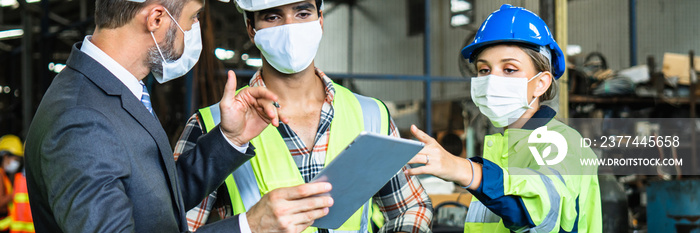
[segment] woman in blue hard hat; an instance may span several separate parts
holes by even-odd
[[[465,222],[465,232],[521,232],[525,231],[544,232],[602,232],[600,193],[596,166],[581,166],[579,158],[597,158],[591,149],[578,146],[581,136],[577,131],[554,119],[556,112],[551,108],[539,103],[553,98],[557,93],[556,81],[565,71],[565,58],[546,25],[537,15],[523,8],[504,5],[483,22],[473,42],[461,50],[463,57],[475,65],[478,75],[471,80],[471,95],[474,102],[496,127],[505,127],[504,133],[486,136],[483,157],[464,159],[452,155],[446,151],[432,138],[414,126],[411,127],[412,133],[427,145],[409,163],[426,165],[407,170],[408,175],[429,174],[454,182],[470,191],[474,197],[470,205]]]

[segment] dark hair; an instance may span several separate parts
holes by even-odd
[[[95,15],[94,19],[96,27],[110,29],[118,28],[127,24],[130,20],[136,16],[137,12],[149,4],[154,3],[162,4],[175,19],[179,17],[185,4],[192,0],[147,0],[142,3],[125,0],[96,0],[95,7]]]
[[[251,27],[255,28],[254,12],[250,11],[244,11],[245,17],[250,20]],[[322,3],[323,5],[323,0],[315,0],[317,10],[317,14],[321,15],[320,14],[321,8],[320,10]]]
[[[540,52],[538,47],[522,43],[512,42],[510,43],[501,43],[485,46],[477,50],[472,53],[472,57],[474,58],[478,57],[485,48],[490,47],[497,45],[512,45],[517,46],[523,50],[531,59],[537,72],[550,72],[553,76],[552,66],[548,58]],[[542,96],[541,95],[538,99],[540,103],[544,101],[551,100],[557,95],[558,91],[557,82],[552,75],[552,80],[551,84]],[[476,63],[473,64],[476,66]]]

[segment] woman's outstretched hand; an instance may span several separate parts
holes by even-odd
[[[444,149],[437,141],[421,130],[412,124],[411,129],[412,134],[420,141],[424,143],[425,147],[407,163],[412,164],[424,164],[424,166],[409,169],[404,172],[408,175],[413,175],[428,174],[433,175],[447,181],[451,181],[463,186],[471,184],[470,188],[476,189],[480,183],[481,177],[481,171],[482,165],[451,154]],[[473,180],[472,173],[477,179]]]

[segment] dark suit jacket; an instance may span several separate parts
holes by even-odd
[[[252,157],[252,149],[243,154],[235,150],[226,140],[218,128],[200,138],[194,149],[180,156],[176,164],[167,136],[157,118],[150,114],[142,104],[123,83],[98,62],[79,50],[81,43],[76,43],[65,68],[54,80],[43,98],[29,130],[26,146],[26,166],[29,195],[36,232],[187,232],[186,210],[193,208],[207,195],[216,189],[233,170]],[[240,229],[236,217],[199,228],[198,232],[236,232]]]

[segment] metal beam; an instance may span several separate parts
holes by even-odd
[[[635,66],[638,64],[637,59],[637,26],[636,5],[636,0],[629,0],[629,32],[630,48],[629,46],[630,52],[630,66]]]
[[[424,87],[425,113],[425,132],[430,135],[433,135],[432,130],[432,91],[431,68],[431,4],[431,0],[425,0],[425,20],[424,43],[424,67],[425,83]]]
[[[65,31],[70,30],[76,29],[77,30],[83,28],[92,23],[93,23],[94,18],[95,17],[91,16],[86,19],[86,20],[82,21],[72,22],[71,24],[63,26],[58,26],[60,27],[56,30],[50,30],[53,32],[47,32],[46,34],[42,34],[41,37],[44,39],[52,39],[56,37],[61,33]],[[82,31],[80,31],[80,33],[85,33]],[[84,38],[78,38],[81,40]]]
[[[26,3],[26,0],[18,0],[18,2],[22,10],[26,10],[30,11],[27,13],[43,14],[43,10],[40,8],[36,6]],[[72,21],[68,19],[62,17],[54,13],[50,12],[48,14],[49,19],[50,19],[60,24],[65,26],[70,25]]]
[[[12,51],[13,46],[10,45],[2,42],[0,42],[0,50],[7,52],[8,52]]]
[[[555,29],[555,7],[554,0],[540,0],[539,7],[539,14],[538,14],[548,26],[551,29]]]
[[[87,4],[86,0],[80,0],[80,19],[81,21],[85,21],[88,17],[87,14],[88,16]]]
[[[46,68],[48,65],[53,54],[53,44],[57,41],[53,39],[43,40],[39,40],[43,42],[38,44],[38,50],[40,53],[39,58],[35,61],[40,69],[36,70],[36,78],[34,85],[35,90],[40,93],[44,93],[48,88],[52,79],[54,73]],[[40,7],[42,11],[39,18],[40,32],[38,38],[41,38],[49,33],[50,26],[51,26],[49,17],[50,11],[50,5],[49,0],[40,0]]]
[[[696,105],[697,99],[696,95],[697,81],[692,78],[697,76],[695,64],[695,55],[693,50],[689,50],[690,70],[690,96],[689,94],[690,111],[691,125],[695,126],[696,110]],[[696,127],[690,127],[691,133],[691,156],[692,170],[695,171],[698,169],[698,163],[696,131]]]
[[[10,30],[15,29],[22,28],[23,25],[0,25],[0,31]],[[0,9],[2,9],[1,7]]]
[[[348,40],[347,71],[349,73],[353,73],[354,51],[354,22],[355,6],[355,2],[351,2],[348,6]]]
[[[555,38],[559,45],[565,57],[567,53],[568,37],[568,6],[567,0],[555,0]],[[558,79],[559,89],[559,106],[558,117],[566,123],[569,117],[569,109],[568,86],[568,72],[566,72]]]
[[[32,51],[33,17],[29,9],[23,7],[22,12],[22,21],[24,30],[24,34],[22,38],[22,74],[21,72],[22,80],[22,87],[21,91],[22,97],[22,104],[23,130],[22,135],[26,136],[28,130],[32,119],[33,108],[32,91]],[[25,0],[19,0],[19,2],[24,2],[24,5],[27,5]]]

